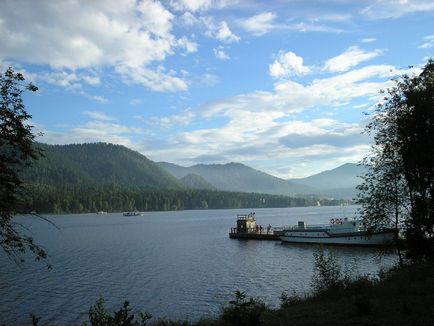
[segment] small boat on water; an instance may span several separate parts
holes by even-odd
[[[394,229],[384,229],[377,231],[369,231],[362,225],[361,220],[350,220],[347,218],[338,218],[334,219],[331,219],[329,225],[306,225],[304,221],[299,221],[298,225],[284,228],[283,233],[280,238],[283,242],[296,243],[322,244],[364,246],[376,246],[389,245],[393,244],[395,233]]]
[[[142,216],[143,214],[141,212],[137,211],[133,211],[129,212],[125,212],[124,211],[123,216]]]

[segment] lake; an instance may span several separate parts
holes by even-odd
[[[71,324],[78,325],[87,318],[87,310],[101,296],[105,297],[107,309],[118,309],[124,300],[128,300],[134,311],[146,311],[157,317],[195,320],[201,317],[217,315],[222,305],[232,299],[235,290],[243,290],[250,296],[258,296],[271,306],[278,306],[281,291],[303,293],[310,291],[314,252],[318,246],[283,244],[277,241],[237,240],[228,238],[228,233],[235,224],[236,215],[255,211],[257,222],[265,227],[269,224],[276,226],[295,224],[301,219],[311,224],[326,223],[333,217],[354,216],[357,206],[341,207],[317,207],[262,209],[206,210],[167,212],[148,212],[141,216],[124,217],[121,213],[106,214],[52,215],[47,216],[59,229],[42,220],[32,217],[17,217],[19,221],[30,228],[36,241],[47,249],[52,270],[48,270],[44,264],[34,262],[30,259],[18,266],[9,260],[4,253],[0,254],[1,271],[0,288],[0,323],[13,324],[29,323],[29,313],[42,317],[40,325],[57,325]],[[344,268],[358,274],[375,274],[379,269],[393,264],[395,257],[389,253],[379,258],[378,249],[365,248],[326,247],[336,255]]]

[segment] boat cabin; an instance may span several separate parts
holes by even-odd
[[[238,214],[237,217],[237,223],[236,232],[239,233],[255,233],[256,231],[256,224],[255,213],[252,213],[248,214]]]

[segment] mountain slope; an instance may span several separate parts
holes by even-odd
[[[290,195],[294,195],[302,193],[312,193],[315,191],[311,187],[284,180],[270,175],[239,163],[217,164],[211,164],[207,165],[203,164],[196,165],[189,167],[183,167],[173,164],[165,162],[159,162],[158,165],[163,168],[176,177],[181,178],[189,174],[199,175],[216,188],[220,190],[248,192],[276,194]]]
[[[362,180],[359,176],[363,175],[366,171],[365,167],[352,163],[348,163],[331,170],[324,171],[320,173],[304,178],[296,179],[290,179],[289,181],[298,183],[321,190],[333,189],[346,188],[350,188],[354,189],[357,185],[361,184]]]
[[[93,143],[91,144],[56,145],[38,144],[44,153],[44,157],[38,160],[28,169],[24,173],[24,180],[29,183],[36,183],[56,186],[69,185],[92,184],[98,185],[105,184],[113,184],[125,186],[135,186],[168,189],[179,189],[183,187],[179,181],[156,164],[139,153],[120,145],[101,143]]]
[[[208,182],[202,177],[198,175],[194,174],[188,174],[180,179],[181,184],[186,188],[189,189],[215,189],[215,187]]]

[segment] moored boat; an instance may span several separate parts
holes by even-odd
[[[366,246],[380,246],[393,244],[395,232],[393,229],[383,229],[375,231],[366,230],[360,220],[350,220],[347,218],[342,219],[339,218],[331,220],[329,225],[306,225],[304,221],[299,221],[297,226],[285,227],[280,238],[283,242],[298,243],[320,244],[341,245]]]
[[[136,211],[133,211],[129,212],[125,212],[124,211],[123,216],[140,216],[144,215],[140,212]]]

